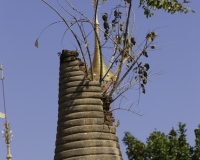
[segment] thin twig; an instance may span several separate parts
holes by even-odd
[[[87,46],[86,47],[89,59],[90,63],[91,77],[92,81],[94,78],[93,70],[92,61],[91,55],[88,45],[89,45],[87,41],[87,37],[86,39],[87,36],[85,35],[85,31],[82,23],[81,22],[83,34],[84,40]]]
[[[72,29],[67,22],[58,11],[47,2],[45,0],[41,0],[46,4],[59,15],[59,16],[65,23],[70,30],[73,35],[75,38],[78,44],[81,51],[82,56],[83,56],[85,67],[86,68],[87,68],[86,63],[85,56],[83,52],[82,48],[77,36],[73,30]],[[86,72],[88,75],[87,71],[86,69]]]
[[[109,110],[112,112],[116,110],[123,110],[128,111],[135,114],[139,116],[143,116],[145,114],[140,114],[134,111],[128,110],[130,109],[122,108],[116,108],[112,110]]]
[[[147,43],[148,40],[146,38],[146,43],[142,52],[140,52],[132,64],[122,77],[116,85],[116,89],[117,88],[128,74],[135,65],[140,58],[143,54],[143,50],[144,51],[148,48],[151,43],[150,42],[148,46]],[[110,97],[114,92],[111,94],[110,92]]]
[[[119,80],[122,69],[123,62],[124,56],[124,51],[126,47],[126,41],[128,32],[129,22],[131,9],[132,5],[132,1],[131,0],[129,6],[128,15],[126,21],[126,28],[125,33],[124,44],[122,52],[123,52],[122,55],[122,59],[119,66],[118,73],[116,78],[116,82],[115,82],[113,87],[109,95],[109,96],[113,96],[112,95],[115,91],[117,88],[119,84],[118,82]]]
[[[62,37],[61,44],[63,48],[63,43],[64,37],[69,28],[67,28],[64,33]],[[72,23],[70,27],[74,25],[76,23]]]
[[[79,13],[79,14],[87,19],[89,23],[91,23],[92,26],[95,31],[95,22],[92,21],[82,13],[75,8],[73,6],[69,0],[65,0],[69,5],[69,7],[70,5],[72,9]],[[108,69],[106,73],[103,78],[100,78],[100,83],[102,82],[102,81],[109,72],[112,67],[114,63],[120,55],[121,54],[119,54],[113,63]],[[108,34],[108,37],[113,43],[117,45],[117,46],[120,50],[124,50],[111,38]],[[100,53],[100,57],[102,56],[101,45],[100,46],[100,41],[98,36],[96,36],[98,41]],[[102,28],[98,26],[101,31],[105,34],[105,32],[101,29]],[[100,73],[100,77],[101,77],[101,71]],[[96,31],[95,34],[97,34]],[[126,51],[123,52],[126,53]],[[130,13],[129,14],[130,16]],[[102,58],[101,59],[102,61]],[[102,67],[101,68],[102,70]]]
[[[80,11],[73,7],[73,6],[70,2],[69,0],[65,0],[70,6],[70,7],[82,16],[88,20],[88,21],[92,26],[94,29],[95,23],[82,13]],[[117,45],[117,48],[118,46],[121,50],[122,48],[111,38],[108,34],[108,37],[113,43]],[[104,30],[100,27],[98,26],[101,31],[105,34]]]
[[[115,56],[117,49],[117,48],[116,44],[114,44],[112,56],[110,62],[109,67],[109,69],[114,61]]]
[[[50,24],[41,31],[37,39],[39,39],[39,38],[44,31],[49,27],[52,25],[56,24],[57,23],[64,22],[62,21],[56,21],[58,22],[54,22]]]
[[[93,70],[91,57],[90,50],[88,44],[87,39],[85,35],[85,33],[83,29],[84,28],[82,24],[82,27],[79,23],[79,22],[76,17],[69,12],[60,4],[59,0],[57,0],[57,1],[61,7],[62,7],[64,11],[68,13],[74,20],[75,18],[76,23],[77,23],[82,35],[83,39],[84,39],[85,47],[86,47],[89,58],[90,63],[91,67],[90,70],[91,68],[91,78],[93,81]]]

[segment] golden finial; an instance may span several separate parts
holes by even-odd
[[[10,150],[10,143],[12,139],[13,135],[11,129],[10,131],[10,126],[7,120],[6,113],[5,97],[4,88],[4,77],[2,64],[0,64],[0,70],[2,73],[2,78],[1,76],[2,84],[3,97],[4,105],[4,110],[5,114],[0,112],[0,118],[5,118],[4,128],[2,132],[3,133],[3,137],[7,146],[7,157],[6,155],[7,160],[12,160],[12,156]]]
[[[4,126],[4,130],[2,131],[3,135],[3,137],[7,146],[7,157],[6,155],[7,160],[12,160],[12,156],[10,150],[10,143],[12,139],[13,135],[11,129],[10,131],[10,126],[8,122],[6,121],[5,120]]]
[[[100,39],[99,25],[98,16],[98,8],[97,11],[95,15],[94,14],[95,24],[95,29],[97,34],[93,34],[95,35],[95,39],[94,56],[92,66],[93,68],[94,80],[98,81],[100,78],[100,73],[102,70],[102,79],[107,72],[106,78],[105,76],[104,80],[106,81],[110,80],[113,74],[110,70],[107,74],[108,68],[105,63],[103,57],[102,60],[102,65],[101,64],[100,52],[99,47],[98,39]],[[97,1],[98,0],[94,0],[93,3],[94,8],[95,8]],[[102,66],[102,68],[102,69],[99,68]]]

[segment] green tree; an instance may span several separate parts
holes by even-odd
[[[150,138],[147,138],[147,142],[146,157],[148,157],[154,160],[162,160],[160,159],[164,160],[166,158],[168,160],[169,160],[168,156],[167,155],[168,149],[166,148],[168,148],[167,144],[168,146],[167,140],[168,142],[167,136],[163,133],[155,131],[148,137]]]
[[[128,132],[125,132],[125,137],[124,135],[123,141],[127,148],[126,147],[126,152],[129,159],[130,160],[183,160],[200,160],[200,125],[196,131],[196,145],[193,147],[188,144],[187,141],[186,128],[185,130],[186,124],[180,123],[178,125],[178,131],[173,128],[171,130],[167,135],[164,133],[157,131],[152,132],[150,135],[147,139],[146,144],[145,144],[138,140],[132,135]]]
[[[123,141],[127,147],[126,151],[127,155],[130,160],[144,160],[146,156],[146,145],[137,139],[132,135],[128,132],[125,132],[125,137],[124,135]]]
[[[195,147],[194,147],[191,149],[193,154],[193,159],[191,160],[200,160],[200,124],[197,129],[195,131],[196,138],[195,141],[196,144]]]

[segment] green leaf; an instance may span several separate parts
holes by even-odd
[[[102,15],[102,19],[105,21],[107,21],[108,15],[109,14],[105,13]]]
[[[129,3],[133,0],[124,0],[125,2]]]
[[[193,10],[191,10],[192,13],[197,13]]]
[[[144,66],[146,69],[146,71],[148,71],[150,67],[148,63],[145,63]]]
[[[135,38],[133,37],[131,37],[131,42],[134,46],[136,43]]]
[[[150,13],[150,10],[149,9],[145,9],[144,13],[146,16],[146,18],[148,18]]]
[[[60,57],[62,53],[60,52],[59,52],[56,54]]]
[[[34,44],[37,49],[38,47],[38,39],[37,39]]]
[[[144,51],[142,52],[145,57],[148,57],[148,55],[146,51]]]
[[[140,4],[139,8],[141,5],[144,1],[145,0],[140,0]]]
[[[102,3],[103,4],[108,0],[103,0]]]

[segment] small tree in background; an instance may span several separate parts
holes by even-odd
[[[193,155],[192,158],[193,156],[192,160],[200,160],[200,126],[199,124],[198,129],[195,130],[195,137],[196,135],[195,143],[196,143],[195,147],[192,147],[192,151]]]
[[[178,131],[173,128],[171,130],[167,135],[164,133],[157,131],[152,132],[148,138],[147,139],[146,144],[138,140],[132,135],[128,132],[125,132],[125,137],[124,135],[123,141],[127,148],[126,147],[126,152],[129,159],[130,160],[183,160],[199,160],[200,158],[200,152],[199,148],[200,136],[200,125],[196,131],[197,135],[195,141],[196,143],[194,147],[190,146],[187,142],[187,137],[186,132],[186,128],[185,130],[186,124],[179,123],[178,126]]]

